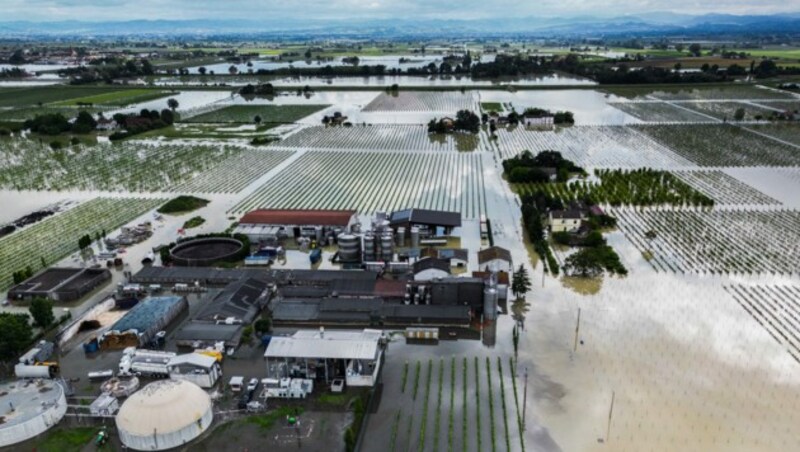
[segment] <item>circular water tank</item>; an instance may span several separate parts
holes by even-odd
[[[213,420],[212,403],[209,395],[196,384],[182,380],[162,380],[149,384],[132,395],[124,402],[116,417],[116,423],[120,439],[126,447],[137,450],[164,450],[184,446],[207,430]]]

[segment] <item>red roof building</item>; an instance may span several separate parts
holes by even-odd
[[[252,211],[244,215],[239,222],[240,225],[272,225],[295,226],[331,226],[348,227],[354,220],[357,211],[347,210],[281,210],[262,209]]]

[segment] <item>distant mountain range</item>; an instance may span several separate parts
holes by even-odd
[[[778,33],[783,34],[800,34],[800,13],[773,15],[728,15],[724,14],[688,15],[665,12],[654,12],[643,14],[609,17],[584,16],[568,17],[538,17],[466,20],[424,19],[375,19],[343,21],[273,19],[269,20],[138,20],[115,22],[91,22],[69,21],[43,22],[16,21],[0,22],[0,37],[63,36],[98,37],[117,36],[228,36],[245,35],[277,38],[312,37],[460,37],[526,35],[544,37],[571,36],[603,36],[684,34],[689,35],[746,34]]]

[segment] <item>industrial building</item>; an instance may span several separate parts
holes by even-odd
[[[11,288],[8,292],[8,300],[27,301],[40,297],[44,297],[56,302],[68,302],[77,300],[99,287],[108,283],[111,279],[111,272],[106,269],[82,268],[51,268]]]
[[[173,337],[180,346],[187,346],[196,347],[224,342],[227,347],[235,347],[239,345],[242,331],[245,325],[252,323],[261,312],[269,300],[271,285],[265,279],[251,278],[246,278],[230,283],[224,290],[214,295],[209,295],[213,299],[193,317],[191,321],[179,329]]]
[[[196,384],[187,381],[167,379],[151,383],[129,397],[123,404],[116,417],[116,424],[120,439],[124,446],[131,449],[144,451],[163,450],[184,446],[207,430],[213,419],[213,408],[210,396]]]
[[[455,229],[461,227],[461,214],[457,212],[440,211],[423,209],[412,208],[393,212],[389,218],[389,225],[396,230],[403,228],[413,234],[415,230],[419,231],[420,238],[450,236]]]
[[[170,378],[174,380],[183,380],[193,383],[202,388],[210,388],[214,386],[222,374],[221,367],[217,359],[211,356],[198,353],[190,353],[188,354],[178,355],[170,359],[167,366]]]
[[[274,242],[288,238],[306,237],[315,239],[319,242],[328,237],[335,237],[342,233],[350,230],[351,226],[357,222],[356,211],[346,210],[275,210],[261,209],[249,212],[242,217],[233,233],[246,235],[252,243]]]
[[[382,332],[377,330],[364,330],[359,332],[327,331],[320,329],[319,331],[309,330],[299,331],[290,337],[273,337],[264,354],[267,370],[267,378],[275,380],[290,378],[310,379],[328,384],[335,379],[343,379],[347,386],[371,386],[375,384],[383,355]]]
[[[67,405],[64,388],[54,380],[36,379],[38,380],[10,382],[0,385],[0,401],[0,420],[0,447],[10,446],[38,436],[60,422],[66,413]]]
[[[182,313],[188,310],[188,302],[185,297],[173,296],[161,296],[159,297],[149,297],[140,302],[124,316],[110,327],[111,328],[100,337],[100,348],[105,349],[116,349],[130,347],[138,347],[150,343],[157,332],[163,330]]]

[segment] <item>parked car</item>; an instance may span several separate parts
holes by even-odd
[[[247,391],[254,392],[257,388],[259,384],[259,380],[256,378],[251,378],[248,383],[247,386]]]

